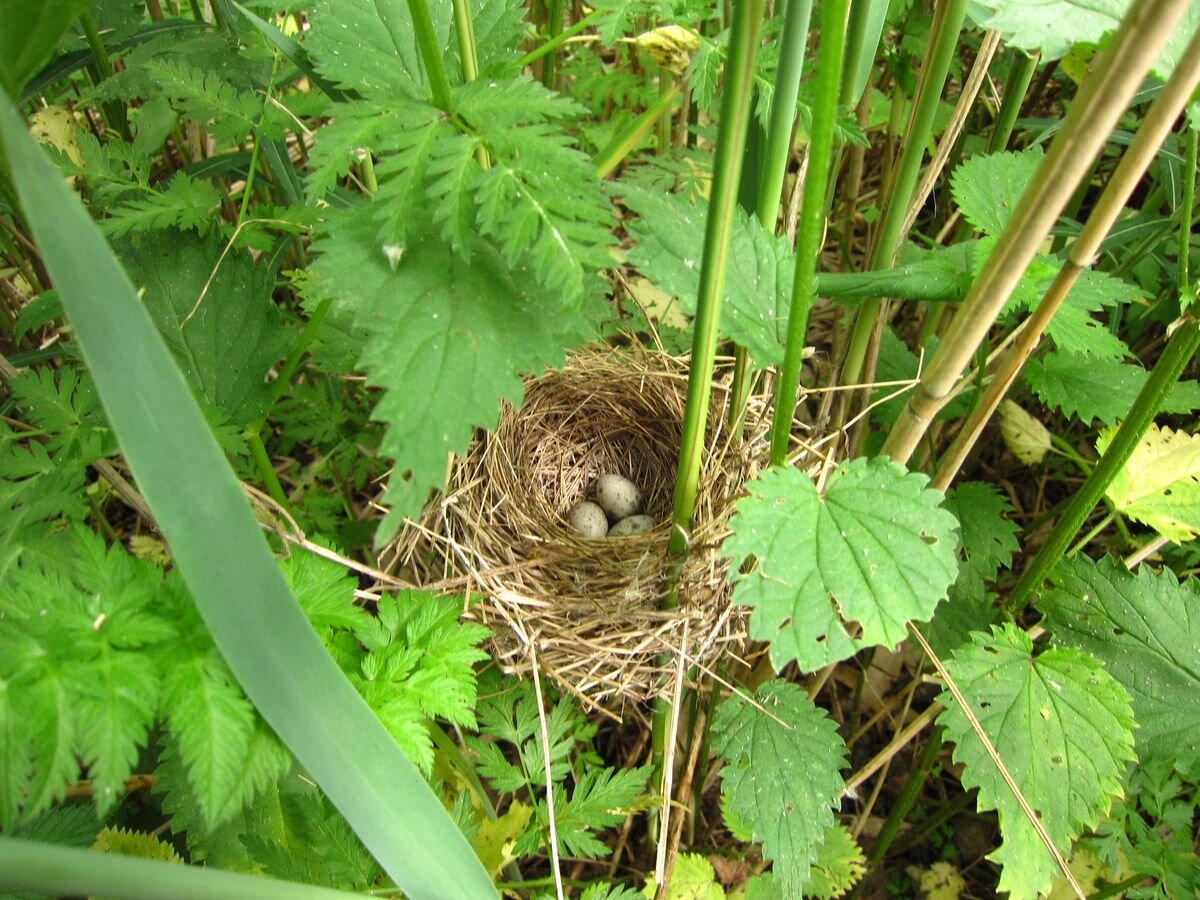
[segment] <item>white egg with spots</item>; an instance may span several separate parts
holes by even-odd
[[[622,476],[614,474],[603,474],[597,480],[595,492],[598,503],[613,520],[621,520],[638,513],[641,503],[641,492],[633,482]]]
[[[618,521],[608,532],[608,537],[634,536],[648,533],[653,527],[653,520],[647,515],[632,515]]]
[[[585,537],[592,538],[602,538],[608,533],[608,521],[603,509],[595,503],[588,501],[583,501],[572,507],[567,516],[568,521],[575,530]]]

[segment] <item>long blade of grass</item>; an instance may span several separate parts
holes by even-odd
[[[327,654],[282,577],[237,480],[149,316],[94,223],[26,131],[14,109],[0,103],[0,142],[10,164],[19,198],[125,456],[173,552],[175,560],[219,649],[252,702],[335,804],[366,845],[405,893],[414,898],[495,897],[495,891],[481,864],[437,798]]]
[[[0,836],[0,891],[15,892],[33,891],[41,894],[81,896],[119,896],[128,900],[159,900],[165,896],[175,900],[243,900],[249,896],[260,900],[344,900],[362,895],[264,877],[86,850],[78,848],[48,845]]]

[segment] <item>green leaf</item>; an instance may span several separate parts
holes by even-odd
[[[1062,560],[1050,574],[1051,589],[1044,593],[1038,604],[1056,641],[1092,654],[1104,663],[1108,672],[1130,692],[1138,725],[1135,741],[1143,761],[1154,758],[1174,760],[1200,754],[1200,627],[1197,616],[1200,604],[1193,579],[1181,584],[1169,569],[1155,575],[1144,565],[1133,574],[1118,561],[1106,558],[1094,563],[1076,558]]]
[[[17,99],[21,88],[52,53],[59,39],[73,21],[90,6],[90,0],[41,0],[34,2],[27,0],[0,0],[0,20],[5,23],[0,32],[0,59],[4,60],[4,65],[0,67],[0,83],[13,100]]]
[[[777,670],[793,659],[807,672],[847,657],[861,648],[882,644],[891,647],[905,639],[908,621],[929,619],[957,573],[957,523],[952,514],[940,508],[941,492],[927,488],[928,479],[884,458],[859,458],[844,464],[829,478],[824,497],[819,496],[810,478],[798,469],[777,467],[766,471],[746,486],[751,495],[739,502],[721,553],[733,558],[734,601],[753,608],[750,630],[754,639],[771,641],[771,659]],[[757,560],[749,571],[742,571],[745,560]]]
[[[973,569],[984,579],[994,578],[1000,569],[1010,565],[1013,554],[1021,548],[1016,536],[1020,526],[1007,517],[1014,510],[1005,495],[996,487],[980,482],[967,482],[959,485],[947,493],[943,508],[953,514],[960,524],[962,549],[966,565]]]
[[[1107,487],[1105,493],[1119,512],[1154,529],[1163,536],[1177,543],[1191,539],[1200,533],[1200,437],[1151,424],[1135,450]],[[1096,448],[1100,455],[1106,453],[1116,429],[1106,429],[1098,436]]]
[[[971,706],[974,714],[1059,852],[1069,857],[1072,841],[1084,830],[1094,827],[1111,807],[1113,796],[1120,796],[1125,768],[1133,758],[1133,717],[1128,694],[1092,657],[1069,648],[1055,647],[1034,658],[1030,638],[1011,624],[993,628],[990,635],[976,633],[971,644],[955,652],[945,665]],[[953,759],[964,767],[961,780],[965,789],[979,788],[978,808],[998,810],[1003,844],[987,857],[1002,866],[998,888],[1017,900],[1033,898],[1048,888],[1059,869],[948,690],[938,700],[948,707],[939,719],[956,745]]]
[[[1121,19],[1132,6],[1132,0],[978,0],[978,11],[975,16],[981,27],[1001,32],[1004,43],[1031,52],[1040,52],[1045,61],[1058,59],[1078,44],[1103,45],[1105,37],[1116,29]],[[1189,38],[1200,23],[1200,9],[1193,5],[1172,30],[1165,47],[1151,72],[1165,81],[1169,77]]]
[[[394,534],[404,516],[417,517],[431,489],[444,486],[448,454],[465,452],[474,428],[495,426],[502,399],[519,406],[524,389],[519,375],[563,363],[565,346],[583,343],[591,328],[590,315],[577,305],[565,305],[561,293],[541,291],[528,272],[512,271],[489,244],[475,237],[470,264],[431,233],[406,245],[394,268],[379,241],[370,206],[362,206],[334,220],[330,235],[313,247],[324,254],[313,265],[319,281],[313,288],[334,298],[333,316],[349,320],[369,334],[360,361],[372,383],[387,389],[373,415],[389,425],[380,452],[398,460],[384,500],[392,507],[376,538],[381,542]]]
[[[1026,381],[1044,403],[1088,424],[1097,419],[1108,425],[1113,425],[1128,414],[1148,376],[1147,371],[1137,364],[1073,353],[1054,351],[1039,359],[1031,359],[1023,370]],[[1168,395],[1162,411],[1177,414],[1186,414],[1200,407],[1200,385],[1193,381],[1185,381],[1177,384]]]
[[[177,228],[181,230],[193,230],[200,234],[207,233],[214,221],[213,211],[220,205],[222,194],[209,183],[192,179],[182,172],[178,172],[171,179],[164,192],[150,191],[109,209],[110,217],[101,221],[100,226],[105,234],[115,238],[131,232],[142,232],[159,229]]]
[[[658,890],[654,877],[648,877],[641,896],[647,898],[662,898],[662,900],[723,900],[726,894],[716,879],[716,873],[711,863],[702,855],[695,853],[681,853],[676,858],[669,886],[664,897]]]
[[[280,561],[280,566],[289,585],[313,626],[326,635],[333,629],[341,629],[352,632],[362,627],[369,616],[361,607],[355,605],[355,591],[358,584],[342,565],[311,552],[294,549],[288,557]]]
[[[147,859],[155,859],[180,865],[182,861],[172,846],[151,834],[117,827],[104,827],[97,835],[91,847],[94,852],[119,854],[123,856]]]
[[[756,840],[763,844],[763,856],[772,860],[775,876],[787,896],[800,896],[827,830],[834,822],[833,809],[845,784],[839,772],[846,764],[846,750],[833,722],[798,686],[774,679],[762,685],[754,696],[761,709],[734,693],[719,706],[712,725],[712,749],[727,763],[722,770],[722,792],[732,812],[750,828]]]
[[[805,887],[804,896],[826,900],[843,896],[867,873],[867,861],[859,845],[842,823],[836,822],[827,829],[817,858],[814,862],[811,876]]]
[[[216,235],[202,239],[182,232],[128,239],[120,245],[121,258],[135,284],[142,292],[143,302],[192,387],[206,403],[220,410],[228,422],[240,425],[255,420],[269,400],[270,390],[264,379],[268,371],[287,349],[288,338],[282,327],[280,314],[271,297],[274,286],[274,273],[253,264],[248,252],[233,250],[226,252],[224,241]]]
[[[554,785],[556,830],[560,854],[587,859],[594,859],[609,856],[613,849],[593,835],[592,831],[607,828],[625,821],[634,812],[631,808],[643,792],[651,770],[649,765],[626,769],[601,768],[589,770],[578,779],[568,800],[565,789],[561,783]],[[539,828],[526,833],[534,835],[534,840],[518,841],[515,851],[526,855],[534,852],[548,837],[548,811],[544,800],[539,800],[536,806]]]
[[[950,184],[952,195],[964,218],[974,227],[986,235],[998,236],[1009,220],[1018,200],[1032,179],[1043,158],[1041,148],[1033,147],[1022,152],[1003,152],[974,156],[957,167],[951,177]]]
[[[9,383],[14,397],[29,422],[50,433],[46,446],[61,464],[70,459],[89,464],[98,458],[115,452],[111,432],[103,416],[93,384],[85,371],[70,367],[64,367],[56,370],[46,369],[31,370],[20,374]]]
[[[496,891],[466,842],[436,798],[327,655],[284,582],[240,486],[140,299],[81,205],[30,138],[12,107],[0,104],[0,140],[10,166],[22,175],[15,183],[25,220],[56,286],[107,413],[133,473],[220,650],[251,699],[334,803],[338,804],[402,890],[414,897],[491,897]],[[120,887],[84,888],[83,893],[120,893]],[[355,735],[353,749],[344,743],[347,734]]]

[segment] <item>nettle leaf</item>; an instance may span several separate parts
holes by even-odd
[[[857,458],[841,465],[829,480],[823,498],[804,471],[776,466],[746,485],[751,495],[739,501],[721,554],[733,558],[734,602],[752,607],[750,630],[754,639],[771,641],[771,659],[777,670],[794,658],[804,671],[812,671],[876,644],[893,647],[906,638],[908,622],[928,620],[957,574],[958,524],[953,515],[940,507],[942,492],[927,488],[928,479],[885,458]],[[741,571],[751,557],[757,562],[747,571]]]
[[[1154,529],[1160,534],[1176,543],[1193,539],[1200,531],[1200,437],[1151,424],[1138,446],[1106,489],[1106,494],[1119,512]],[[1097,440],[1096,451],[1103,456],[1116,432],[1112,428],[1103,430]]]
[[[943,508],[953,514],[960,524],[962,549],[965,559],[965,566],[972,568],[984,579],[994,578],[999,569],[1010,565],[1013,554],[1021,547],[1015,536],[1020,527],[1007,516],[1014,511],[1011,505],[999,488],[980,482],[967,482],[957,486],[947,493]]]
[[[1090,653],[1104,663],[1107,671],[1130,692],[1138,725],[1136,744],[1143,762],[1155,758],[1173,761],[1200,753],[1200,600],[1194,579],[1181,584],[1168,568],[1156,575],[1143,565],[1133,574],[1120,561],[1107,558],[1095,562],[1074,558],[1061,560],[1048,577],[1052,586],[1037,603],[1056,642]]]
[[[425,81],[414,29],[407,4],[395,1],[383,4],[395,20],[386,24],[380,17],[376,0],[317,0],[311,15],[311,26],[304,43],[318,71],[341,88],[369,96],[385,97],[395,93],[412,98],[423,97]],[[428,5],[441,48],[448,47],[452,17],[451,3],[439,2]]]
[[[1084,354],[1056,351],[1028,362],[1023,371],[1025,380],[1045,404],[1087,424],[1096,419],[1111,426],[1128,414],[1149,375],[1139,364],[1109,358],[1098,358]],[[1194,381],[1182,381],[1173,387],[1163,404],[1162,412],[1185,415],[1200,407],[1200,384]]]
[[[828,829],[834,824],[833,808],[845,784],[839,772],[846,764],[846,750],[833,722],[798,686],[775,679],[761,686],[754,697],[762,710],[734,693],[718,707],[712,726],[712,748],[727,763],[722,770],[722,794],[731,812],[746,825],[763,845],[763,856],[774,861],[773,870],[785,896],[801,896]]]
[[[957,167],[951,177],[950,184],[952,195],[964,218],[977,229],[990,236],[997,236],[1007,224],[1020,197],[1031,181],[1043,158],[1040,147],[1032,147],[1022,152],[1002,152],[974,156]]]
[[[1046,61],[1060,58],[1078,44],[1103,45],[1106,36],[1115,30],[1132,4],[1131,0],[979,0],[977,18],[981,27],[1000,32],[1005,43],[1032,53],[1039,52]],[[1189,38],[1200,24],[1200,8],[1190,5],[1188,11],[1172,31],[1151,72],[1164,80],[1169,77]]]
[[[721,331],[746,348],[756,365],[763,368],[782,363],[794,266],[793,254],[785,237],[777,237],[738,207],[735,213],[721,315]],[[629,253],[629,261],[658,287],[677,297],[684,312],[695,315],[703,251],[707,205],[702,199],[693,204],[683,194],[660,194],[630,185],[619,186],[624,203],[641,217],[626,226],[636,243]]]
[[[972,643],[954,652],[945,667],[970,703],[974,714],[1059,852],[1068,857],[1073,840],[1084,830],[1094,827],[1109,810],[1114,797],[1121,795],[1124,771],[1133,758],[1134,721],[1128,693],[1094,658],[1071,648],[1055,647],[1034,658],[1031,638],[1011,624],[993,628],[990,635],[975,633]],[[948,689],[938,700],[948,707],[939,719],[956,745],[953,760],[964,767],[961,779],[964,789],[979,788],[978,808],[998,810],[1003,844],[988,857],[1003,867],[998,887],[1016,900],[1035,897],[1048,888],[1059,870]]]
[[[193,389],[210,406],[220,410],[231,424],[240,425],[258,418],[271,393],[264,379],[271,366],[286,352],[289,339],[282,326],[280,313],[271,298],[275,273],[255,264],[244,250],[224,253],[224,241],[215,234],[205,239],[182,233],[128,239],[116,247],[133,283],[143,291],[142,300]]]
[[[464,453],[474,428],[494,426],[503,399],[519,405],[524,390],[519,374],[563,364],[565,347],[583,344],[593,329],[593,313],[576,302],[565,300],[561,292],[542,290],[528,271],[510,269],[492,246],[475,237],[470,264],[431,232],[403,247],[381,246],[370,204],[339,215],[331,225],[330,235],[315,242],[314,249],[322,254],[312,267],[318,279],[310,288],[334,299],[333,317],[351,321],[368,335],[360,360],[372,383],[387,389],[373,415],[389,425],[380,452],[398,460],[384,500],[392,506],[376,538],[382,542],[395,533],[404,517],[418,515],[431,489],[443,487],[449,452]]]

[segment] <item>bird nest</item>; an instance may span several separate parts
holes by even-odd
[[[465,455],[454,461],[446,492],[402,532],[387,560],[428,589],[479,594],[471,613],[493,629],[494,655],[507,672],[528,672],[534,662],[564,688],[595,705],[614,700],[646,700],[667,687],[667,673],[682,656],[690,666],[704,666],[731,644],[744,640],[744,615],[731,606],[726,561],[718,551],[743,484],[765,463],[769,414],[766,398],[752,398],[742,436],[727,428],[728,372],[714,385],[689,552],[679,579],[679,605],[670,611],[659,608],[669,568],[668,545],[676,468],[687,389],[687,360],[639,348],[619,351],[606,347],[580,351],[560,370],[527,380],[520,410],[505,405],[494,433],[479,432]],[[643,510],[655,523],[650,533],[625,537],[584,538],[567,523],[568,510],[587,496],[599,474],[620,473],[641,488]]]

